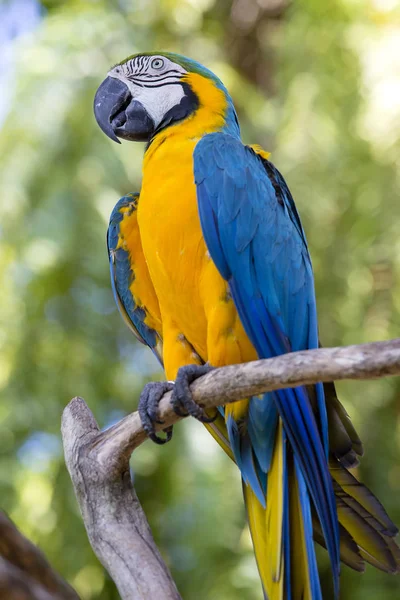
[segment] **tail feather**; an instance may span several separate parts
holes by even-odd
[[[391,573],[400,571],[400,550],[393,538],[397,533],[397,529],[390,519],[382,505],[367,487],[362,484],[336,460],[332,458],[329,463],[330,472],[333,478],[339,521],[341,525],[351,536],[357,545],[359,554],[365,561],[379,569]]]
[[[242,484],[249,526],[253,544],[255,556],[263,588],[266,594],[268,600],[284,600],[284,576],[276,581],[271,577],[270,562],[267,549],[268,532],[266,514],[266,510],[262,505],[250,486],[243,481]],[[283,569],[282,574],[284,575]]]
[[[284,495],[286,472],[285,450],[282,438],[283,432],[281,423],[279,420],[269,471],[267,485],[267,499],[266,506],[262,505],[257,494],[252,487],[243,481],[243,489],[250,530],[253,542],[257,564],[262,582],[263,588],[269,600],[281,600],[285,599],[284,548],[283,536],[284,530],[284,508],[285,500]]]
[[[359,548],[354,540],[347,530],[339,522],[340,546],[340,558],[342,562],[354,570],[361,572],[365,572],[365,563],[360,554]],[[317,518],[313,515],[313,524],[314,540],[320,545],[326,549],[326,546],[321,527]]]
[[[388,546],[396,562],[397,566],[397,572],[400,572],[400,548],[397,543],[393,538],[386,538]]]
[[[244,419],[236,421],[226,408],[215,422],[205,425],[228,455],[237,462],[242,472],[243,490],[256,559],[265,596],[269,600],[322,600],[313,540],[326,548],[326,521],[324,528],[311,495],[313,490],[308,488],[310,473],[305,467],[304,454],[298,462],[297,454],[287,438],[286,426],[293,427],[293,418],[289,406],[283,408],[289,410],[283,419],[277,416],[272,394],[265,394],[262,399],[251,399],[249,404],[251,416],[247,424]],[[400,572],[400,550],[394,539],[397,529],[376,497],[346,469],[357,462],[357,455],[362,454],[362,445],[344,409],[334,394],[333,406],[328,403],[328,419],[330,432],[339,424],[341,431],[330,443],[329,471],[332,482],[339,525],[338,531],[340,560],[356,571],[363,572],[367,563],[382,571],[393,573]],[[300,396],[292,396],[289,400],[299,407]],[[257,453],[252,445],[256,441]]]
[[[334,583],[335,595],[338,597],[340,564],[339,553],[339,541],[338,524],[332,482],[327,467],[324,450],[318,428],[305,389],[300,387],[291,389],[278,390],[275,397],[278,408],[290,445],[299,464],[321,524],[330,557]]]
[[[360,553],[363,559],[371,565],[379,570],[384,572],[393,574],[397,573],[397,569],[395,568],[389,569],[386,563],[381,562],[374,556],[373,556],[366,551],[364,549],[360,548]]]
[[[256,559],[266,597],[270,600],[317,600],[322,599],[312,538],[326,549],[326,543],[320,523],[313,508],[312,521],[309,497],[303,476],[291,452],[285,449],[286,438],[280,418],[267,480],[267,504],[265,509],[249,485],[243,484],[245,500]],[[396,528],[375,496],[334,459],[330,459],[330,469],[333,480],[339,524],[340,544],[339,548],[341,561],[358,572],[364,572],[366,562],[378,569],[390,573],[397,573],[400,569],[400,549],[393,538]],[[285,518],[289,525],[285,532]]]
[[[267,483],[267,501],[265,509],[250,486],[243,482],[243,489],[250,528],[258,567],[264,590],[268,600],[322,600],[318,572],[312,535],[311,506],[306,484],[300,468],[291,453],[288,454],[286,438],[281,421],[279,419]]]
[[[305,481],[296,459],[294,459],[294,470],[289,494],[290,498],[290,514],[289,519],[292,529],[290,540],[290,546],[292,554],[291,567],[293,594],[293,598],[302,598],[305,600],[315,600],[322,599],[318,570],[313,539],[313,534],[310,502]],[[297,567],[301,564],[301,570]]]
[[[380,532],[392,537],[398,533],[398,529],[393,523],[387,514],[383,506],[380,502],[365,485],[361,484],[355,477],[336,460],[331,459],[329,463],[329,470],[334,480],[347,495],[346,501],[362,515],[368,514],[369,522]],[[362,514],[361,506],[365,510]]]
[[[270,573],[270,577],[272,581],[278,581],[283,578],[283,527],[284,509],[285,501],[284,496],[285,492],[286,470],[286,463],[285,450],[283,442],[283,437],[282,422],[279,420],[270,469],[268,475],[267,484],[266,525],[268,531],[266,552]]]
[[[362,443],[356,431],[346,410],[337,397],[335,387],[333,382],[328,382],[324,384],[324,389],[328,419],[328,430],[330,451],[339,459],[344,466],[348,468],[358,465],[358,456],[362,456],[364,452]]]
[[[375,561],[379,562],[383,569],[389,572],[395,572],[397,569],[395,560],[384,538],[369,522],[364,516],[362,516],[347,503],[342,494],[336,496],[337,502],[337,510],[339,521],[350,534],[359,546],[360,555],[368,562],[371,562],[370,557]]]
[[[304,522],[303,522],[301,505],[299,497],[297,481],[289,488],[290,536],[290,562],[292,567],[290,571],[291,575],[291,590],[293,598],[304,598],[304,600],[311,600],[313,599],[309,576],[308,576],[307,553],[307,547],[305,539]]]

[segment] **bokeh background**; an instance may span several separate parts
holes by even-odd
[[[124,0],[60,1],[14,0],[0,3],[0,503],[24,533],[42,548],[56,569],[68,579],[85,600],[115,600],[119,595],[89,546],[63,460],[59,429],[62,409],[73,395],[83,395],[102,426],[106,426],[133,410],[144,382],[163,377],[150,351],[135,342],[116,311],[110,289],[105,237],[109,215],[120,195],[139,189],[143,147],[139,144],[113,144],[96,126],[92,113],[93,94],[111,65],[137,51],[162,49],[184,53],[204,63],[221,77],[235,98],[245,141],[265,146],[292,188],[305,227],[315,268],[321,338],[324,345],[340,345],[386,339],[400,335],[400,8],[397,0],[222,0]],[[132,464],[137,490],[157,541],[184,598],[200,600],[262,599],[244,514],[239,477],[231,463],[198,423],[186,422],[177,426],[172,444],[160,448],[147,442],[135,452]],[[367,448],[358,474],[381,498],[393,519],[400,525],[400,380],[340,383],[337,388]],[[343,566],[341,599],[370,600],[400,598],[400,580],[369,568],[362,577]],[[321,550],[321,569],[325,586],[330,578],[326,557]]]

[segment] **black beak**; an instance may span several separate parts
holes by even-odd
[[[107,136],[115,142],[120,143],[118,137],[124,139],[134,141],[146,141],[150,140],[155,128],[153,120],[141,103],[133,99],[129,90],[125,83],[113,77],[107,77],[98,88],[94,100],[94,112],[96,120],[100,127]]]

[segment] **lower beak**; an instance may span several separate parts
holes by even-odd
[[[120,143],[118,138],[134,141],[148,141],[151,137],[155,128],[155,123],[141,103],[133,99],[131,94],[126,84],[119,80],[109,76],[102,82],[97,91],[94,100],[94,113],[98,124],[105,134],[115,142]]]

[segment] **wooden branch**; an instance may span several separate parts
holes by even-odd
[[[80,507],[90,542],[96,554],[116,584],[123,600],[146,600],[159,598],[165,600],[179,600],[180,596],[168,570],[157,549],[144,513],[133,488],[129,470],[129,457],[119,461],[102,462],[98,452],[97,440],[101,434],[94,418],[84,401],[76,397],[64,410],[62,422],[62,432],[66,462]]]
[[[74,398],[63,411],[62,430],[66,462],[72,479],[90,541],[97,555],[117,585],[123,600],[145,600],[149,598],[180,599],[179,595],[169,573],[155,545],[146,519],[132,486],[129,471],[129,459],[133,450],[147,439],[136,411],[106,431],[100,432],[93,416],[82,398]],[[400,374],[400,338],[391,341],[336,348],[329,348],[291,353],[274,358],[216,369],[200,378],[191,385],[194,400],[207,409],[277,389],[342,379],[368,379]],[[164,395],[160,403],[160,417],[164,422],[157,430],[181,420],[171,409],[170,392]]]
[[[9,600],[79,600],[78,594],[56,573],[38,548],[19,532],[15,526],[5,514],[0,512],[0,597]]]

